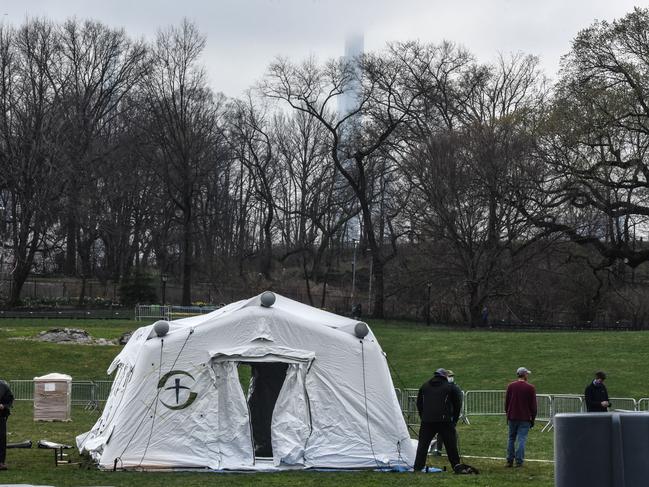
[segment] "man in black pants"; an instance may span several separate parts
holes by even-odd
[[[449,462],[453,470],[460,463],[460,459],[457,446],[456,424],[460,416],[462,405],[462,393],[456,385],[447,381],[447,370],[440,368],[435,371],[434,377],[422,385],[419,391],[417,399],[417,406],[421,421],[416,457],[414,467],[415,472],[421,471],[425,466],[428,450],[433,437],[438,434],[445,446]]]
[[[6,459],[6,431],[7,418],[10,413],[10,409],[13,403],[14,398],[8,384],[4,381],[0,380],[0,470],[7,470],[7,467],[5,463]]]

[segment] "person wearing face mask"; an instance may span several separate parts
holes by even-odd
[[[443,438],[447,451],[447,459],[455,471],[457,466],[461,466],[457,443],[456,425],[462,411],[462,394],[458,387],[448,381],[447,370],[440,368],[435,371],[433,378],[425,382],[419,390],[417,400],[417,407],[421,420],[416,457],[414,467],[415,472],[421,471],[425,466],[429,447],[436,434]]]
[[[596,371],[594,380],[585,388],[585,399],[587,412],[607,412],[611,405],[606,387],[603,382],[606,378],[606,373],[602,371]]]
[[[443,449],[444,445],[443,438],[438,434],[435,441],[433,443],[434,447],[431,453],[435,456],[441,456]],[[447,379],[449,384],[454,384],[455,387],[459,388],[455,382],[455,377],[453,371],[449,369],[447,372]]]

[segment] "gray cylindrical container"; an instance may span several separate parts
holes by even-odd
[[[649,414],[636,412],[628,413],[597,413],[559,414],[554,417],[555,435],[555,487],[633,487],[649,485]]]

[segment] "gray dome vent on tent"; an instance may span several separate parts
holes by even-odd
[[[158,337],[162,337],[166,335],[168,333],[169,329],[169,324],[167,321],[161,320],[156,322],[155,322],[153,327],[154,331]]]
[[[260,296],[261,306],[266,307],[271,307],[275,302],[276,298],[274,293],[270,291],[266,291]]]
[[[356,324],[354,328],[354,332],[357,338],[363,339],[369,333],[369,329],[367,325],[362,322],[360,322]]]

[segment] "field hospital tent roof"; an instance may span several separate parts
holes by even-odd
[[[295,468],[352,468],[405,467],[413,464],[414,451],[394,390],[385,356],[374,335],[364,323],[311,307],[272,293],[267,292],[250,299],[236,302],[208,314],[169,322],[159,322],[138,329],[109,367],[108,374],[115,373],[114,381],[102,415],[90,431],[77,437],[78,449],[89,453],[102,468],[203,468],[217,470],[257,470]],[[250,384],[242,387],[239,375],[242,364],[250,367]]]

